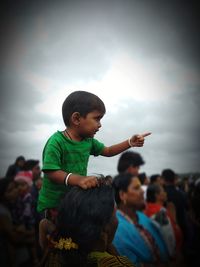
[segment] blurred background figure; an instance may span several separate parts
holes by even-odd
[[[148,186],[150,182],[149,178],[148,177],[145,172],[141,172],[143,173],[139,173],[138,176],[139,179],[141,183],[141,188],[143,189],[144,193],[144,198],[146,201],[146,191]]]
[[[30,253],[31,259],[35,267],[39,262],[39,261],[37,253],[37,236],[34,234],[36,233],[35,228],[35,223],[34,204],[33,199],[31,193],[31,189],[33,182],[33,178],[32,171],[21,171],[15,176],[14,180],[16,183],[18,188],[19,196],[18,205],[16,205],[16,213],[15,213],[17,216],[15,221],[16,225],[22,229],[22,233],[24,231],[30,231],[31,234],[32,232],[32,243],[29,244],[28,248]]]
[[[27,160],[26,159],[24,166],[24,170],[27,171],[32,171],[33,181],[34,183],[34,179],[35,180],[41,176],[41,169],[39,164],[39,160],[31,159]]]
[[[179,189],[177,187],[177,176],[173,170],[169,169],[164,169],[161,174],[163,179],[164,179],[164,188],[167,194],[167,196],[168,202],[172,202],[174,205],[176,210],[177,222],[179,226],[180,226],[183,233],[184,239],[186,240],[188,236],[187,214],[186,209],[187,211],[187,200],[184,193]]]
[[[14,222],[13,213],[19,198],[19,189],[16,183],[10,178],[2,178],[0,181],[0,251],[1,267],[23,267],[28,266],[32,267],[30,254],[28,249],[29,245],[33,243],[33,237],[31,231],[27,230],[21,225],[16,225]]]
[[[124,173],[129,173],[136,176],[139,174],[140,166],[144,164],[145,163],[141,155],[138,153],[131,151],[127,151],[123,153],[122,153],[118,161],[117,169],[119,174]]]
[[[9,166],[6,172],[6,176],[5,174],[6,177],[14,178],[18,172],[23,170],[25,162],[25,160],[24,156],[18,156],[16,159],[15,163]]]
[[[150,176],[150,184],[156,184],[163,185],[164,183],[163,179],[160,174],[154,174]]]
[[[144,213],[149,217],[153,219],[155,219],[157,215],[159,215],[160,212],[164,212],[167,217],[166,225],[162,226],[161,224],[161,231],[164,236],[164,238],[167,242],[168,249],[170,254],[174,261],[176,260],[176,266],[182,266],[181,250],[182,248],[183,243],[183,239],[182,232],[179,226],[177,225],[176,218],[174,218],[174,214],[171,214],[171,210],[165,208],[167,201],[167,195],[162,186],[158,184],[150,184],[147,189],[147,193],[146,206]]]

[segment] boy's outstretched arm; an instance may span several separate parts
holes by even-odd
[[[75,185],[80,187],[84,189],[92,188],[93,187],[98,186],[97,176],[82,176],[77,174],[71,173],[66,173],[66,172],[62,170],[57,170],[53,171],[48,170],[50,171],[45,171],[45,173],[49,179],[56,183],[60,184],[71,185]],[[67,179],[67,184],[66,181],[66,177]]]
[[[113,145],[109,147],[105,147],[102,152],[101,155],[104,156],[109,157],[117,155],[122,152],[126,150],[131,147],[142,147],[144,143],[145,137],[149,136],[152,133],[148,132],[143,134],[138,134],[134,135],[130,138],[129,139],[117,144]]]

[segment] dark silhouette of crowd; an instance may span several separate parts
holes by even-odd
[[[41,266],[50,267],[57,266],[61,267],[66,266],[138,266],[149,267],[156,266],[161,267],[165,266],[194,267],[200,266],[200,213],[199,205],[200,201],[200,178],[191,176],[182,178],[173,170],[168,168],[149,176],[139,169],[146,163],[140,154],[132,151],[127,151],[120,155],[117,168],[118,172],[117,176],[100,176],[97,186],[86,190],[76,186],[71,186],[69,191],[61,201],[54,224],[37,211],[38,196],[43,180],[39,160],[31,159],[26,160],[23,156],[17,157],[15,163],[9,166],[5,175],[0,180],[0,258],[2,267],[10,267]],[[44,228],[43,235],[40,235],[39,228]]]
[[[39,234],[39,223],[42,218],[36,209],[37,205],[38,194],[42,184],[42,180],[39,160],[30,159],[26,161],[24,156],[20,156],[16,158],[16,162],[8,167],[5,177],[0,179],[0,222],[1,228],[0,236],[1,244],[1,266],[38,266],[42,253],[41,249],[38,242]]]

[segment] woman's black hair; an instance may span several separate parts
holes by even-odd
[[[16,164],[20,161],[22,160],[25,161],[25,157],[23,156],[18,156],[15,161],[15,165]]]
[[[146,194],[146,198],[147,202],[155,203],[156,201],[156,194],[159,194],[161,191],[161,186],[157,184],[150,184],[147,189]]]
[[[75,91],[68,96],[63,103],[62,108],[62,114],[64,122],[66,126],[69,126],[71,117],[74,112],[79,112],[79,114],[83,117],[84,117],[89,113],[95,111],[95,110],[100,112],[104,115],[106,111],[105,106],[102,100],[97,96],[96,95],[89,92],[83,91]]]
[[[126,192],[131,182],[133,177],[134,177],[133,174],[127,173],[124,173],[120,174],[114,177],[113,182],[113,186],[115,193],[115,200],[118,206],[120,204],[121,200],[119,194],[120,191],[122,191]]]
[[[24,170],[32,170],[35,166],[39,164],[39,160],[29,159],[31,160],[26,160],[24,166]]]
[[[95,242],[99,240],[102,232],[105,226],[111,221],[114,209],[114,195],[112,186],[110,181],[109,185],[105,183],[102,183],[97,187],[85,190],[75,186],[71,188],[69,192],[65,196],[60,205],[57,220],[57,231],[56,236],[54,236],[55,241],[61,238],[71,238],[73,242],[78,245],[78,249],[75,249],[58,251],[59,254],[61,254],[62,264],[61,266],[86,266],[87,254],[91,251],[93,246]]]
[[[154,174],[150,176],[150,182],[151,184],[155,183],[160,176],[160,174]]]

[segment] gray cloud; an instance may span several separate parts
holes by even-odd
[[[189,69],[198,76],[200,69],[199,60],[200,34],[197,25],[198,13],[194,2],[176,1],[117,1],[51,1],[40,3],[29,3],[22,1],[18,1],[17,5],[7,5],[2,19],[1,78],[0,118],[1,128],[1,170],[2,176],[5,169],[19,154],[23,154],[27,157],[41,158],[41,151],[47,137],[41,130],[41,138],[37,139],[31,138],[35,130],[44,124],[49,125],[54,129],[61,120],[58,115],[42,114],[37,109],[38,104],[42,104],[46,97],[55,91],[61,90],[56,83],[46,93],[26,79],[23,74],[27,72],[61,81],[61,86],[87,82],[101,79],[111,66],[113,57],[118,53],[125,52],[132,56],[137,56],[145,65],[145,59],[152,60],[159,59],[164,61],[168,58]],[[177,92],[173,92],[158,99],[146,101],[130,101],[122,94],[122,100],[116,112],[108,111],[106,116],[103,120],[103,127],[98,137],[108,145],[122,140],[134,132],[153,131],[152,135],[147,141],[145,147],[140,150],[146,161],[144,168],[149,172],[158,171],[165,167],[172,167],[177,171],[187,171],[199,170],[198,160],[200,152],[198,137],[200,132],[199,123],[199,81],[191,79],[191,83],[185,82],[182,89]],[[97,170],[101,173],[102,167],[108,173],[115,173],[118,156],[111,159],[98,158],[92,159],[89,167],[89,171]],[[164,74],[171,80],[177,79],[179,73],[168,68],[169,72]],[[108,106],[108,110],[112,108]]]

